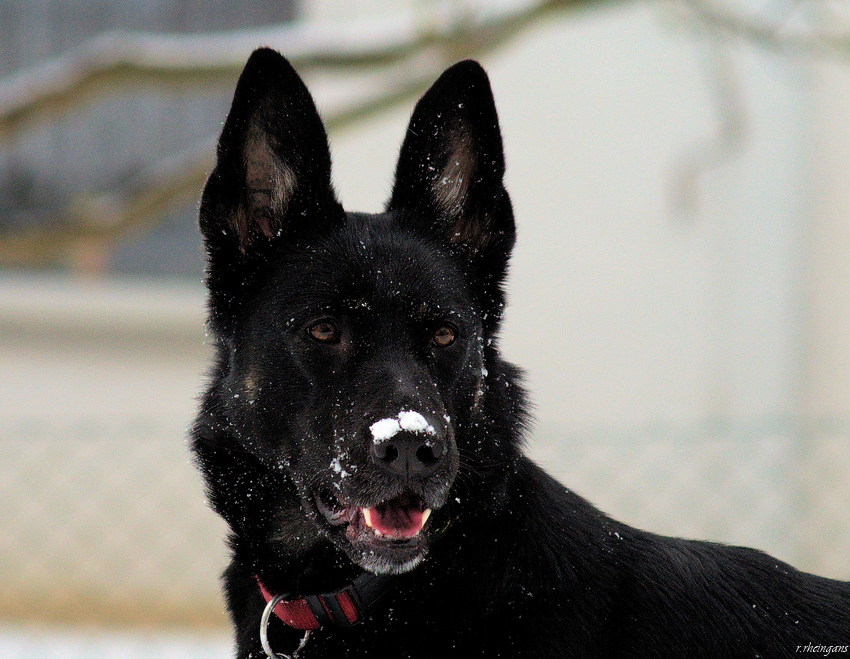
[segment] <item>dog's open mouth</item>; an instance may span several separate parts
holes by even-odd
[[[319,510],[331,525],[338,526],[347,525],[346,536],[350,542],[393,543],[415,541],[427,527],[431,511],[418,495],[405,493],[372,507],[360,507],[348,504],[329,494],[316,494],[315,499]]]

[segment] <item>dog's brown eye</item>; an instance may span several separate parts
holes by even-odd
[[[324,343],[336,343],[339,339],[339,332],[336,326],[332,321],[324,320],[316,323],[308,328],[308,332],[311,337],[317,341]]]
[[[442,325],[434,332],[433,341],[436,346],[441,348],[450,346],[456,340],[456,330],[452,327],[448,325]]]

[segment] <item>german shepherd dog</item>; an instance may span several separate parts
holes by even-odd
[[[553,479],[521,453],[529,409],[518,369],[501,359],[496,340],[505,304],[503,285],[515,235],[511,202],[503,185],[504,161],[499,124],[488,77],[477,63],[465,60],[449,68],[417,103],[402,145],[391,194],[383,214],[346,213],[334,195],[327,135],[309,92],[290,64],[272,49],[253,53],[238,82],[200,208],[200,224],[208,254],[209,324],[218,352],[191,441],[213,507],[229,524],[232,561],[224,576],[227,604],[235,627],[237,657],[262,657],[264,648],[279,656],[429,658],[771,658],[850,653],[850,584],[805,574],[757,550],[657,536],[611,519]]]

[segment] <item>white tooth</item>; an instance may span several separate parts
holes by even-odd
[[[365,523],[368,528],[374,528],[372,524],[371,517],[371,510],[367,508],[362,508],[363,512],[364,518]]]
[[[431,509],[427,509],[423,512],[422,516],[421,529],[425,524],[429,518],[431,513]]]

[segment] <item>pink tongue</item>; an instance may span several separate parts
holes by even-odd
[[[372,526],[383,535],[395,538],[406,539],[415,536],[422,528],[424,524],[424,513],[417,508],[388,505],[370,509]]]

